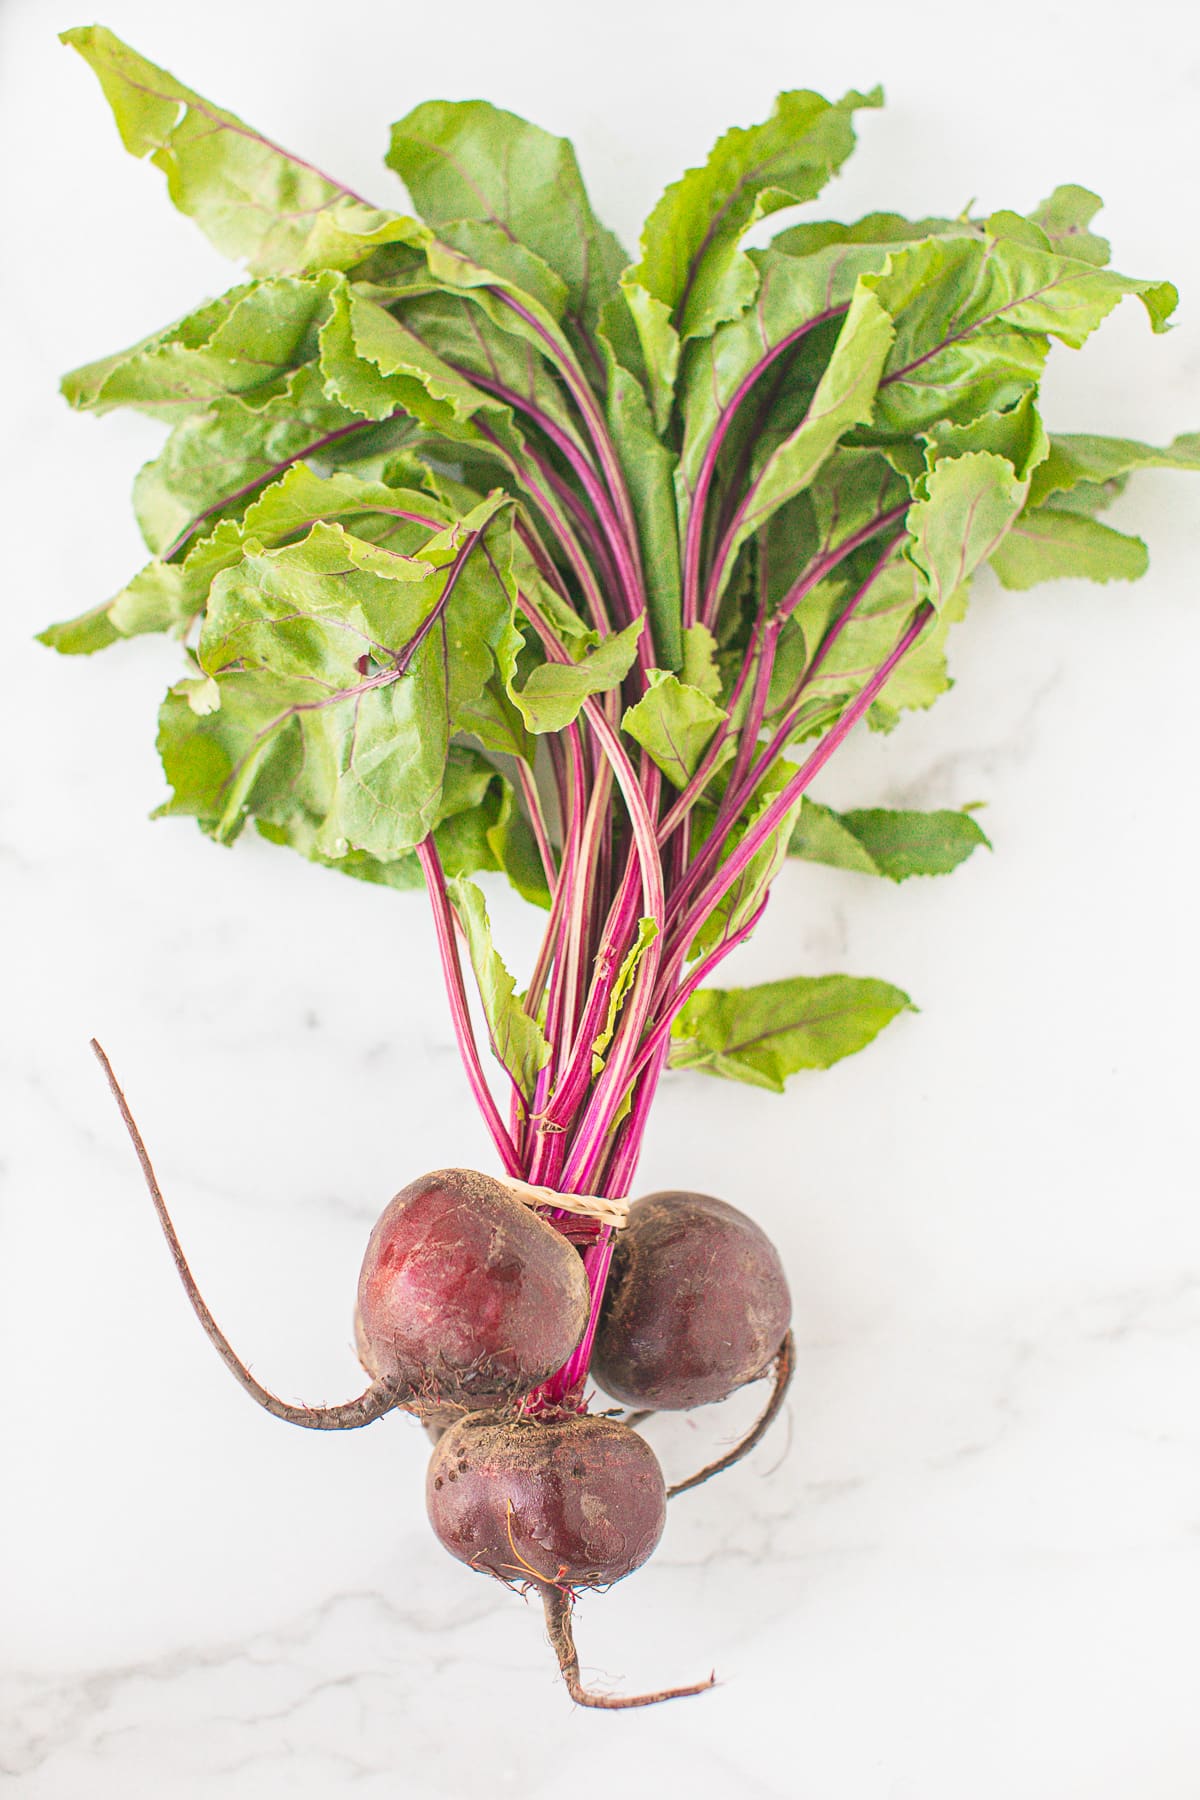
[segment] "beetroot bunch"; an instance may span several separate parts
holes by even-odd
[[[373,1380],[361,1396],[340,1405],[313,1408],[283,1401],[255,1380],[218,1327],[191,1274],[134,1118],[101,1047],[93,1042],[135,1147],[181,1278],[204,1328],[236,1378],[265,1410],[294,1424],[321,1430],[357,1428],[400,1408],[421,1418],[435,1443],[425,1486],[429,1520],[445,1549],[472,1568],[542,1595],[551,1643],[574,1701],[593,1708],[627,1708],[702,1692],[709,1682],[619,1698],[584,1688],[574,1646],[570,1612],[576,1591],[609,1586],[645,1563],[663,1535],[667,1499],[733,1464],[756,1443],[779,1408],[791,1371],[790,1302],[779,1258],[764,1234],[744,1215],[714,1198],[682,1192],[649,1196],[631,1208],[599,1327],[598,1370],[608,1390],[641,1415],[714,1401],[774,1367],[774,1392],[756,1426],[733,1452],[670,1491],[651,1446],[627,1421],[546,1400],[543,1386],[577,1349],[589,1326],[590,1298],[580,1251],[502,1183],[469,1169],[438,1170],[412,1183],[393,1198],[371,1233],[359,1278],[355,1332],[361,1361]]]
[[[777,1410],[791,1367],[786,1285],[771,1245],[745,1216],[703,1195],[653,1194],[625,1213],[659,1084],[670,1066],[780,1091],[789,1077],[857,1052],[911,1003],[896,985],[854,973],[807,971],[744,989],[712,986],[714,972],[754,931],[789,858],[896,880],[949,873],[986,840],[970,809],[833,811],[812,788],[856,724],[886,731],[949,688],[946,647],[982,570],[1009,590],[1061,576],[1127,580],[1144,572],[1146,547],[1100,517],[1138,467],[1200,468],[1200,435],[1161,449],[1125,438],[1049,432],[1039,412],[1040,378],[1054,342],[1077,349],[1125,297],[1163,331],[1178,298],[1169,283],[1117,274],[1093,225],[1099,196],[1067,184],[1026,210],[843,222],[797,217],[854,149],[856,118],[882,96],[788,90],[761,124],[732,130],[660,196],[631,256],[593,212],[571,144],[485,101],[421,103],[393,125],[387,159],[415,210],[374,205],[157,68],[99,26],[64,34],[98,75],[127,149],[164,170],[172,200],[243,268],[229,292],[63,380],[77,409],[141,408],[170,428],[133,497],[150,558],[117,595],[42,634],[61,653],[90,654],[146,632],[175,640],[157,737],[169,793],[161,809],[227,844],[247,833],[397,896],[424,889],[466,1077],[494,1148],[500,1179],[450,1169],[403,1188],[372,1234],[359,1291],[358,1341],[371,1386],[340,1408],[291,1407],[254,1382],[210,1319],[154,1189],[185,1285],[226,1362],[264,1407],[301,1425],[340,1429],[404,1407],[437,1433],[428,1502],[438,1536],[470,1565],[541,1590],[571,1692],[586,1701],[570,1645],[570,1596],[636,1568],[657,1542],[667,1493],[653,1453],[631,1424],[593,1411],[596,1383],[632,1415],[709,1403],[768,1371],[774,1396],[740,1455]],[[540,946],[520,987],[494,941],[484,884],[501,876],[544,917]],[[765,244],[763,221],[793,213]]]

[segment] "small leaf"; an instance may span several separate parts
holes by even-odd
[[[549,1060],[550,1048],[538,1023],[526,1012],[516,994],[515,982],[494,946],[484,898],[476,884],[462,876],[447,883],[448,893],[464,930],[495,1055],[527,1102],[532,1102],[538,1072]]]
[[[830,975],[816,978],[798,977],[743,989],[703,989],[689,999],[672,1028],[671,1067],[697,1069],[782,1093],[787,1077],[803,1069],[823,1069],[865,1047],[900,1011],[915,1010],[909,997],[896,987],[875,979]]]
[[[605,1024],[593,1043],[593,1080],[600,1075],[604,1065],[604,1054],[613,1037],[622,1006],[635,978],[639,966],[648,948],[658,935],[658,926],[651,917],[643,917],[638,920],[637,933],[633,944],[623,960],[612,990]]]
[[[1042,229],[1055,251],[1098,266],[1106,266],[1110,255],[1110,246],[1107,240],[1087,230],[1094,215],[1104,207],[1101,198],[1089,190],[1077,185],[1069,184],[1056,187],[1050,196],[1038,206],[1030,216],[1031,220]]]
[[[925,497],[912,506],[907,515],[908,555],[922,577],[924,593],[940,612],[967,581],[977,565],[991,557],[1021,510],[1028,489],[1007,459],[989,452],[974,451],[940,460],[924,481]]]
[[[838,813],[807,798],[789,844],[789,855],[837,867],[874,874],[898,882],[913,876],[933,876],[951,873],[979,846],[991,847],[988,839],[969,811],[946,810],[924,811],[889,809],[867,809]]]
[[[1145,543],[1139,538],[1122,533],[1080,513],[1043,506],[1025,510],[991,556],[991,564],[1004,588],[1024,590],[1044,581],[1063,578],[1080,578],[1100,582],[1137,579],[1146,573],[1149,558]]]
[[[544,663],[537,666],[522,689],[512,689],[511,694],[529,729],[537,735],[561,730],[576,719],[585,698],[618,687],[633,666],[643,622],[639,619],[619,633],[611,634],[577,663]]]
[[[697,768],[716,729],[727,719],[727,712],[697,688],[681,683],[675,675],[651,670],[649,690],[641,700],[625,712],[621,728],[640,744],[678,789],[685,787]],[[731,739],[727,747],[732,755],[735,742]]]

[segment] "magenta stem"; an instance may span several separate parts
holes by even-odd
[[[697,931],[776,830],[797,801],[886,684],[897,664],[923,631],[934,610],[928,601],[921,604],[891,652],[787,785],[780,790],[738,846],[702,888],[682,922],[675,926],[664,970],[678,967]]]
[[[436,848],[430,835],[417,845],[416,851],[426,878],[452,1020],[463,1064],[472,1092],[506,1171],[518,1179],[523,1173],[520,1159],[484,1075],[472,1024],[454,932],[454,925],[443,873]]]
[[[719,416],[700,466],[689,510],[684,549],[683,596],[683,623],[685,627],[696,624],[699,611],[700,568],[703,538],[704,514],[719,454],[734,418],[752,389],[771,366],[798,341],[821,324],[849,309],[844,306],[825,311],[791,331],[761,359],[742,380]]]

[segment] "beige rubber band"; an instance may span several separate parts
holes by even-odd
[[[505,1176],[502,1182],[518,1199],[529,1206],[549,1207],[574,1214],[595,1218],[619,1230],[627,1224],[629,1211],[628,1198],[611,1198],[558,1192],[552,1189],[527,1183],[518,1179]]]

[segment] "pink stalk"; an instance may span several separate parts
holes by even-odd
[[[713,827],[705,844],[673,893],[673,905],[677,910],[717,863],[725,834],[753,796],[755,789],[788,741],[782,729],[774,734],[767,750],[746,768],[756,748],[762,717],[762,709],[752,733],[749,722],[742,731],[742,754],[718,807]],[[902,536],[891,541],[869,575],[825,635],[796,692],[797,699],[828,654],[833,644],[860,606],[871,586],[883,571],[901,540]],[[803,587],[805,591],[878,530],[880,523],[893,517],[888,513],[821,560],[819,576],[810,570],[789,592],[788,600]],[[769,689],[771,662],[765,643],[760,643],[756,662],[756,699],[765,702]],[[753,660],[753,645],[745,667]],[[789,732],[794,720],[789,709]],[[763,635],[772,632],[769,624]]]
[[[707,446],[700,467],[691,501],[685,537],[683,579],[683,623],[686,628],[697,622],[699,606],[700,567],[705,510],[719,454],[734,418],[752,389],[774,362],[796,343],[821,324],[847,310],[844,306],[825,311],[790,332],[762,358],[743,379],[722,411]]]
[[[430,897],[449,1006],[461,1057],[471,1090],[506,1171],[519,1179],[523,1173],[520,1159],[484,1075],[471,1021],[445,880],[436,848],[430,835],[417,845],[416,852],[421,863]]]
[[[643,1043],[633,1070],[635,1080],[661,1049],[669,1053],[669,1037],[672,1024],[690,997],[730,953],[750,937],[762,918],[770,897],[768,893],[748,920],[732,934],[725,937],[710,951],[700,959],[687,979],[677,987],[658,1017],[653,1029]]]
[[[587,605],[597,629],[603,635],[610,630],[606,607],[595,574],[583,551],[573,530],[545,486],[532,476],[529,465],[518,472],[521,484],[531,496],[559,541],[584,594]],[[486,424],[476,418],[476,428],[485,439],[503,453],[501,442]]]
[[[644,610],[640,577],[627,538],[606,490],[581,446],[543,410],[503,384],[464,370],[460,370],[474,384],[493,394],[532,420],[559,450],[574,472],[590,501],[615,563],[628,604],[630,619]]]
[[[531,827],[549,890],[553,893],[558,877],[558,871],[537,786],[532,773],[523,758],[516,758],[516,772]]]
[[[786,786],[781,789],[745,837],[697,895],[688,914],[674,928],[666,968],[678,967],[695,935],[716,906],[777,829],[797,801],[880,692],[898,663],[922,632],[935,610],[928,601],[922,603],[888,656]]]
[[[887,567],[904,538],[902,534],[887,544],[874,567],[823,638],[811,662],[794,692],[791,703],[780,724],[747,774],[744,785],[748,797],[786,747],[804,704],[804,697],[837,640],[855,615],[875,582]]]
[[[498,287],[489,290],[502,302],[528,323],[547,346],[586,424],[616,509],[637,575],[637,588],[642,597],[640,611],[645,612],[638,531],[622,468],[595,395],[565,338],[551,333],[539,319],[505,289]]]

